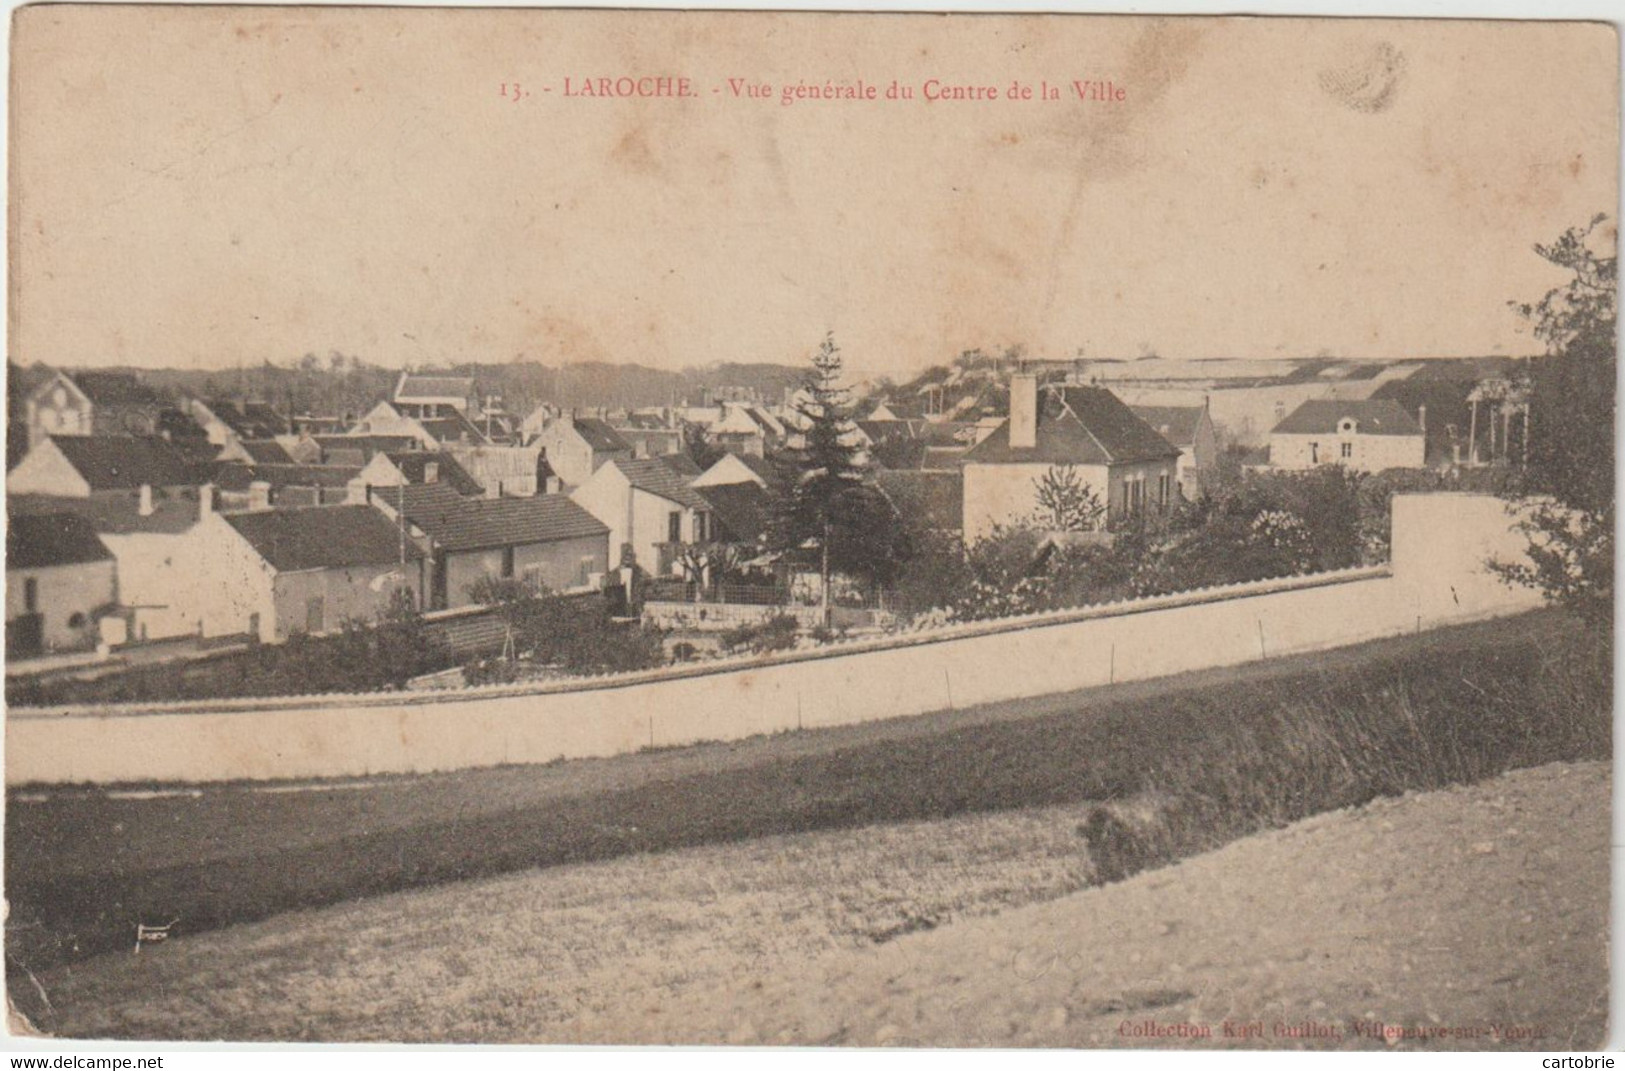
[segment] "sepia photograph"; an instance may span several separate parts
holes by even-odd
[[[1589,1051],[1609,1043],[1620,36],[1610,22],[1472,19],[54,3],[15,8],[10,32],[5,527],[4,941],[8,1044],[242,1042],[1027,1050]]]

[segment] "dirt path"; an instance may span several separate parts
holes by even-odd
[[[576,1023],[569,1040],[955,1046],[1236,1046],[1573,1049],[1599,1046],[1606,1030],[1610,766],[1592,763],[1518,771],[1475,786],[1395,799],[1318,817],[1122,883],[900,939],[873,951],[840,953],[759,973],[744,987],[687,993],[657,1008],[628,1009],[619,1022]]]

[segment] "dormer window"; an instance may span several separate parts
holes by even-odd
[[[1345,435],[1351,435],[1357,433],[1357,422],[1354,418],[1346,417],[1340,420],[1338,427],[1339,433]]]

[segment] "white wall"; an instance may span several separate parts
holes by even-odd
[[[1053,466],[1047,463],[983,464],[970,463],[963,466],[963,537],[967,545],[990,534],[995,525],[1009,525],[1031,517],[1036,508],[1037,483]],[[1108,503],[1110,493],[1107,468],[1101,466],[1074,466],[1078,475],[1096,494],[1103,505]],[[1172,472],[1171,461],[1167,469]]]
[[[58,448],[47,439],[41,439],[7,476],[6,485],[8,494],[38,494],[85,498],[90,496],[91,488]]]
[[[323,777],[438,770],[627,753],[645,747],[731,739],[790,729],[855,723],[1059,692],[1316,650],[1533,608],[1542,602],[1535,592],[1507,587],[1487,576],[1482,563],[1490,553],[1516,553],[1521,545],[1500,502],[1482,495],[1396,497],[1393,568],[1266,582],[1215,591],[856,642],[745,663],[669,669],[586,682],[440,693],[208,701],[122,708],[12,709],[8,715],[7,783],[213,780]]]
[[[1425,436],[1400,435],[1344,434],[1329,432],[1322,434],[1289,434],[1275,433],[1270,436],[1270,464],[1273,469],[1303,470],[1323,465],[1340,464],[1352,471],[1375,472],[1393,468],[1422,468],[1425,463]],[[1350,456],[1344,459],[1342,447],[1346,443],[1350,447]]]

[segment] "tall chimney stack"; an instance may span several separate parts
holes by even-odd
[[[150,484],[142,483],[139,488],[139,500],[138,511],[140,516],[145,517],[151,516],[154,511],[153,490]]]
[[[1019,372],[1011,377],[1009,440],[1012,449],[1031,449],[1036,447],[1037,417],[1037,376]]]

